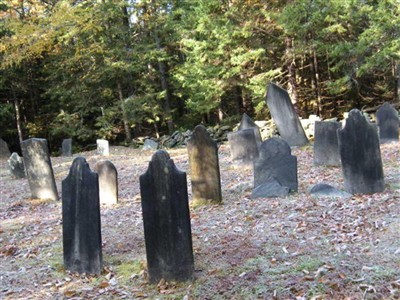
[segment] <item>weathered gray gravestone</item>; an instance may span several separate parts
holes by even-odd
[[[339,190],[332,186],[327,184],[321,183],[319,183],[312,187],[310,191],[310,193],[313,197],[318,198],[322,197],[337,198],[349,198],[353,195],[349,193],[341,190]]]
[[[178,170],[166,151],[159,150],[153,155],[146,173],[140,176],[140,185],[146,250],[148,270],[150,282],[154,283],[163,278],[168,281],[172,280],[183,281],[191,278],[194,270],[194,261],[193,256],[191,230],[186,177],[186,173]]]
[[[100,161],[96,163],[92,170],[99,174],[98,175],[99,180],[100,202],[102,204],[117,204],[118,200],[118,176],[117,169],[111,161],[105,160],[107,161]]]
[[[240,164],[252,166],[254,160],[258,158],[258,146],[256,140],[255,134],[253,129],[244,129],[234,132],[228,133],[227,137],[229,142],[232,160]]]
[[[108,140],[101,139],[97,139],[96,141],[97,145],[97,150],[98,154],[104,156],[108,156],[109,154],[109,144]]]
[[[385,186],[378,134],[375,126],[369,123],[359,110],[353,108],[350,112],[344,128],[338,130],[338,137],[341,160],[345,186],[346,191],[353,194],[370,194],[383,191]]]
[[[377,124],[379,128],[379,134],[380,142],[383,143],[394,142],[399,141],[399,116],[397,110],[389,103],[385,102],[378,110],[376,114],[377,120]]]
[[[339,122],[331,121],[315,121],[314,144],[313,151],[314,157],[314,165],[340,166],[340,157],[338,141],[337,134],[337,130],[341,128],[341,124]]]
[[[278,129],[280,136],[291,146],[303,146],[307,144],[308,140],[305,133],[298,116],[291,101],[290,97],[286,90],[283,89],[271,82],[268,87],[266,99],[266,102],[269,108],[272,117]]]
[[[159,146],[159,144],[155,141],[151,139],[145,139],[144,144],[142,148],[142,150],[157,150]]]
[[[11,154],[9,148],[7,144],[4,140],[0,138],[0,158],[9,158]]]
[[[258,146],[261,144],[262,140],[259,127],[256,124],[245,112],[242,116],[241,122],[238,130],[251,129],[253,129],[255,134],[256,141]]]
[[[63,243],[64,263],[65,269],[75,272],[82,273],[100,274],[102,270],[102,246],[99,195],[98,175],[90,170],[89,165],[83,157],[76,157],[73,162],[68,175],[62,182],[62,207],[63,229]]]
[[[192,192],[192,201],[199,203],[211,203],[218,204],[222,202],[220,175],[217,144],[209,135],[205,127],[201,125],[195,127],[192,137],[188,140],[187,145],[191,172]]]
[[[8,160],[9,172],[10,170],[11,175],[17,178],[24,178],[26,177],[24,163],[22,157],[19,156],[18,153],[15,152],[14,151]]]
[[[282,138],[274,137],[263,142],[260,147],[259,152],[259,158],[254,163],[254,187],[259,193],[260,188],[259,186],[263,185],[274,186],[278,193],[276,196],[284,195],[284,189],[276,189],[275,181],[283,187],[286,187],[290,191],[297,192],[298,188],[297,169],[297,158],[291,154],[290,146]],[[275,195],[266,194],[265,197]]]
[[[29,182],[32,198],[47,199],[58,200],[58,195],[49,152],[47,140],[38,138],[32,138],[22,142],[21,146],[24,162],[26,174]]]
[[[70,138],[68,139],[64,139],[62,143],[62,156],[72,156],[72,139]]]

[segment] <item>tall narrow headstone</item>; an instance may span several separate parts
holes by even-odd
[[[201,125],[195,127],[192,137],[188,140],[187,145],[191,173],[192,191],[192,201],[199,203],[208,203],[206,202],[217,204],[222,202],[220,175],[217,144],[209,135],[205,127]]]
[[[313,157],[315,165],[340,166],[340,157],[338,141],[337,134],[337,130],[341,128],[341,123],[334,121],[315,121],[314,144],[314,148]]]
[[[369,123],[359,110],[353,108],[350,112],[344,128],[338,130],[338,138],[344,182],[346,191],[353,194],[370,194],[383,191],[385,186],[381,155],[380,150],[378,134],[376,129],[373,125]]]
[[[8,163],[10,174],[16,178],[25,178],[26,176],[24,164],[22,157],[21,157],[17,154],[19,153],[13,152],[8,161]]]
[[[83,157],[76,157],[73,162],[68,175],[62,182],[62,207],[63,229],[63,243],[64,263],[65,269],[75,272],[82,273],[100,274],[102,270],[102,248],[99,193],[98,175],[90,170],[89,165]]]
[[[146,250],[148,270],[150,282],[154,283],[163,278],[168,281],[172,280],[183,281],[190,279],[192,277],[194,269],[190,218],[188,200],[186,173],[178,170],[166,151],[159,150],[153,155],[146,173],[140,176],[140,185]]]
[[[0,158],[9,158],[11,154],[7,143],[2,139],[0,137]]]
[[[97,145],[97,153],[100,155],[104,156],[108,156],[109,154],[109,144],[108,140],[101,139],[97,139],[96,141]]]
[[[117,204],[118,200],[118,176],[117,169],[111,161],[105,160],[107,161],[100,161],[96,163],[92,170],[99,174],[98,175],[99,180],[100,202],[102,204],[106,204],[110,205],[113,204]]]
[[[290,97],[286,90],[283,89],[273,83],[269,83],[266,99],[266,102],[269,108],[272,117],[278,129],[280,136],[291,146],[303,146],[307,144],[308,140],[305,133],[298,116],[291,101]]]
[[[242,116],[241,122],[238,130],[251,129],[253,129],[255,134],[256,141],[258,146],[261,144],[262,140],[261,134],[260,133],[260,129],[252,119],[245,113]]]
[[[276,190],[276,183],[290,191],[297,192],[298,188],[297,169],[297,160],[296,156],[291,155],[291,150],[286,141],[278,137],[273,137],[263,142],[260,147],[260,154],[258,159],[254,163],[254,188],[260,190],[260,186],[265,185],[269,187],[273,185]],[[283,192],[281,190],[277,189],[281,196]],[[266,196],[274,196],[267,193]]]
[[[234,162],[247,166],[252,166],[254,160],[258,158],[258,146],[256,140],[255,134],[253,129],[245,129],[234,132],[228,133],[227,137],[228,137],[229,144],[231,153],[231,157]]]
[[[62,156],[72,156],[72,139],[70,138],[68,139],[64,139],[62,143]]]
[[[58,195],[49,152],[47,140],[38,138],[32,138],[22,142],[21,147],[27,176],[32,196],[32,198],[47,199],[58,200]]]
[[[376,114],[377,120],[377,124],[379,129],[379,133],[380,143],[396,142],[399,141],[399,115],[396,109],[389,103],[385,102],[378,110]]]

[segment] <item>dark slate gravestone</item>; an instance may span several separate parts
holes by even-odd
[[[192,277],[194,269],[194,261],[192,247],[191,229],[187,190],[186,173],[178,170],[166,151],[159,150],[153,155],[146,173],[140,176],[140,185],[146,250],[148,270],[150,282],[155,283],[161,279],[183,281],[190,279]]]
[[[187,145],[191,172],[192,192],[192,201],[199,203],[208,203],[206,202],[217,204],[222,202],[220,175],[217,144],[209,135],[205,127],[201,125],[195,127],[192,137],[188,140]]]
[[[16,178],[24,178],[26,177],[24,163],[22,157],[19,156],[18,153],[15,152],[14,151],[8,160],[8,163],[10,174]]]
[[[64,263],[65,269],[75,272],[82,273],[100,274],[102,270],[102,246],[99,195],[99,190],[98,175],[90,170],[89,165],[83,157],[76,157],[73,162],[68,175],[62,182],[62,203],[63,243]]]
[[[58,195],[49,152],[47,140],[38,138],[32,138],[22,142],[21,147],[27,176],[31,190],[32,198],[47,199],[58,200]]]
[[[107,161],[100,161],[96,163],[92,170],[98,173],[99,180],[100,198],[100,204],[117,204],[118,200],[118,176],[117,169],[111,161],[105,160]]]
[[[261,144],[262,140],[262,139],[259,128],[251,118],[250,118],[245,112],[242,117],[240,125],[238,130],[251,129],[253,129],[255,134],[256,141],[258,146]]]
[[[288,187],[282,186],[279,182],[274,179],[271,179],[265,183],[255,187],[251,195],[251,198],[258,198],[283,197],[287,196],[290,192]]]
[[[0,138],[0,158],[9,158],[11,154],[7,144],[4,140]]]
[[[395,142],[399,141],[399,116],[397,110],[389,103],[385,102],[378,110],[376,114],[377,120],[377,124],[379,128],[379,134],[380,142],[382,143]]]
[[[240,164],[252,166],[253,162],[258,156],[258,146],[256,140],[255,134],[253,129],[244,129],[234,132],[228,133],[227,137],[229,142],[232,160]]]
[[[109,144],[108,140],[101,139],[97,139],[96,141],[97,145],[97,153],[100,155],[104,156],[108,156],[109,154]]]
[[[341,160],[345,186],[346,191],[353,194],[370,194],[383,191],[385,186],[378,134],[375,126],[369,123],[359,110],[353,108],[350,112],[344,128],[338,130],[338,137]]]
[[[291,191],[297,192],[298,188],[297,171],[297,158],[291,154],[291,150],[286,141],[278,137],[273,137],[263,142],[260,147],[259,151],[260,154],[258,159],[254,163],[254,187],[255,189],[262,185],[270,184],[274,180],[278,182],[282,187],[286,187]]]
[[[340,158],[338,142],[337,134],[337,130],[341,128],[341,124],[339,122],[331,121],[315,121],[314,144],[314,164],[317,165],[340,166]]]
[[[70,139],[64,139],[62,143],[62,156],[72,156],[72,139],[68,138]]]
[[[305,133],[298,116],[291,101],[290,97],[286,90],[283,89],[273,83],[269,83],[266,99],[266,102],[269,108],[272,117],[278,129],[280,136],[291,146],[303,146],[307,144],[308,140]]]

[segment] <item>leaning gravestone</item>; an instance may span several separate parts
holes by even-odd
[[[395,142],[399,141],[399,116],[397,110],[389,103],[385,102],[378,110],[376,114],[377,120],[377,124],[379,128],[379,134],[380,142],[382,143]]]
[[[7,144],[4,140],[0,138],[0,158],[9,158],[11,154],[9,148]]]
[[[350,112],[344,128],[338,130],[338,137],[341,160],[345,186],[346,191],[353,194],[370,194],[383,191],[385,184],[378,135],[376,127],[369,123],[359,110],[353,108]]]
[[[68,139],[64,139],[62,143],[62,156],[72,156],[72,139],[70,138]]]
[[[39,138],[32,138],[22,142],[21,146],[24,162],[26,174],[29,182],[32,198],[47,199],[58,200],[58,195],[49,152],[47,140]]]
[[[194,271],[194,263],[192,245],[191,228],[186,177],[186,173],[178,170],[166,151],[159,150],[153,155],[146,173],[140,176],[140,185],[146,250],[148,270],[150,282],[154,283],[163,278],[168,281],[172,280],[183,281],[191,278]]]
[[[290,97],[286,90],[283,89],[271,82],[268,87],[266,102],[269,108],[272,117],[278,129],[280,136],[291,146],[303,146],[309,143],[305,133],[298,116],[291,101]]]
[[[244,113],[241,120],[238,130],[251,129],[253,129],[255,134],[256,141],[258,146],[261,144],[262,140],[261,134],[260,133],[260,129],[252,119],[245,113]]]
[[[8,160],[8,163],[10,174],[16,178],[24,178],[26,177],[24,163],[22,157],[19,156],[18,153],[15,152],[14,151]]]
[[[92,170],[99,174],[98,175],[99,180],[100,202],[101,204],[105,204],[109,205],[113,204],[117,204],[118,200],[118,176],[117,169],[111,161],[105,160],[107,161],[100,161],[96,163]]]
[[[314,165],[340,166],[340,156],[338,142],[337,134],[337,130],[341,128],[341,123],[334,121],[315,121],[314,144],[313,151],[314,157]]]
[[[104,156],[108,156],[109,154],[109,144],[108,140],[101,139],[97,139],[96,141],[97,145],[97,153],[100,155]]]
[[[290,146],[282,138],[274,137],[263,142],[260,147],[260,154],[258,159],[254,163],[254,192],[253,196],[263,197],[260,193],[261,188],[260,186],[266,185],[274,188],[276,195],[271,195],[270,193],[266,193],[264,197],[281,196],[285,194],[286,187],[288,192],[291,191],[297,192],[298,188],[297,169],[297,158],[291,154]],[[283,189],[277,188],[276,183],[278,183]],[[262,190],[269,191],[266,188]]]
[[[68,175],[62,182],[62,211],[63,233],[63,242],[64,264],[65,269],[75,272],[82,273],[100,274],[102,270],[102,246],[99,195],[99,190],[98,175],[90,170],[89,165],[83,157],[76,157],[73,162]]]
[[[256,140],[255,134],[253,129],[244,129],[234,132],[228,133],[227,137],[229,142],[232,160],[239,164],[248,166],[248,165],[252,166],[254,159],[258,158],[258,146]]]
[[[188,140],[187,145],[191,172],[192,192],[192,201],[199,203],[213,203],[218,204],[222,202],[220,175],[217,144],[209,135],[205,127],[201,125],[195,127],[192,137]]]

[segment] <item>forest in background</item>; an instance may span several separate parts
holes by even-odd
[[[400,103],[400,2],[396,0],[112,0],[0,0],[0,135],[14,150],[18,150],[20,141],[30,137],[45,137],[56,151],[64,138],[73,138],[75,146],[83,147],[95,143],[96,138],[105,138],[116,144],[129,144],[132,138],[145,135],[159,135],[177,130],[191,129],[200,122],[209,125],[236,123],[244,111],[256,119],[268,119],[269,113],[264,100],[268,83],[272,81],[288,90],[302,118],[314,113],[323,118],[340,117],[351,108],[374,107],[386,101],[393,103]]]

